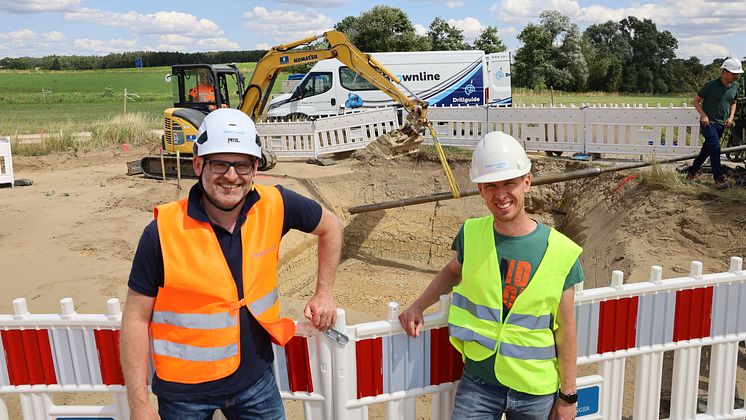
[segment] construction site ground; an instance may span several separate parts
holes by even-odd
[[[119,147],[77,155],[63,153],[39,157],[14,156],[15,177],[33,180],[33,186],[0,189],[0,314],[12,312],[11,299],[25,297],[31,313],[58,313],[60,298],[73,297],[78,313],[104,313],[106,299],[117,296],[124,303],[131,261],[144,226],[152,219],[153,206],[185,196],[194,181],[184,180],[179,191],[175,180],[161,181],[126,175],[126,163],[147,154],[147,148]],[[447,191],[448,185],[438,161],[421,155],[392,160],[347,158],[325,168],[300,161],[280,161],[274,169],[258,174],[256,183],[279,184],[320,201],[339,215],[345,227],[343,258],[336,276],[335,297],[338,305],[346,310],[349,324],[386,318],[387,302],[395,301],[405,307],[418,296],[442,265],[452,257],[450,243],[465,218],[483,215],[486,211],[479,196],[349,216],[347,207]],[[692,198],[650,188],[627,176],[634,172],[614,172],[597,177],[533,188],[526,205],[531,216],[566,233],[585,247],[581,258],[586,276],[585,289],[609,285],[612,269],[623,270],[627,282],[647,281],[651,265],[662,265],[664,278],[688,275],[691,260],[703,261],[705,272],[727,272],[729,256],[746,256],[746,204]],[[284,314],[301,320],[303,306],[315,289],[315,242],[306,235],[291,231],[282,243],[279,279]],[[533,154],[535,174],[549,174],[584,168],[590,163],[545,157]],[[450,162],[461,189],[474,188],[468,181],[468,160]],[[418,399],[418,418],[428,418],[427,398]],[[739,392],[744,389],[743,371],[746,367],[746,351],[741,350]],[[303,406],[292,402],[288,404],[289,418],[299,418]],[[626,379],[631,392],[634,376],[633,363],[628,364]],[[665,395],[672,378],[664,379],[663,415],[667,409]],[[371,417],[384,416],[381,407],[371,409]],[[78,401],[81,397],[62,396],[60,402]],[[82,399],[92,403],[105,398],[95,396]],[[19,410],[16,402],[10,401],[10,410]],[[669,373],[673,366],[669,356],[666,364]],[[17,411],[10,418],[20,418]]]

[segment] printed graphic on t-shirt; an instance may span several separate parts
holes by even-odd
[[[500,267],[501,275],[504,280],[503,295],[503,304],[507,311],[511,308],[517,297],[521,294],[528,284],[531,276],[531,264],[526,261],[502,258],[500,262]]]

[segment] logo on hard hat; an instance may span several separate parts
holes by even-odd
[[[498,162],[494,162],[488,163],[484,165],[485,169],[503,169],[508,167],[509,163],[505,161],[500,161]]]
[[[228,143],[240,143],[240,140],[238,138],[232,137],[228,137],[227,140]]]

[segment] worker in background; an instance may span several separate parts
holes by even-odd
[[[253,183],[261,153],[254,124],[246,114],[234,109],[219,109],[205,116],[196,140],[193,164],[200,181],[190,190],[188,198],[158,206],[155,210],[155,219],[145,228],[136,251],[128,284],[129,289],[123,315],[121,335],[121,358],[132,419],[157,419],[154,408],[149,404],[147,382],[150,339],[155,370],[151,391],[158,397],[158,411],[162,419],[209,419],[218,408],[229,419],[285,419],[281,397],[271,369],[273,358],[272,344],[285,345],[295,332],[294,321],[280,316],[276,275],[280,240],[289,230],[295,229],[318,236],[318,267],[316,288],[303,313],[317,329],[325,330],[335,323],[336,311],[332,289],[341,251],[342,231],[338,217],[315,202],[281,186],[264,186]]]
[[[704,138],[704,143],[699,154],[695,159],[687,174],[687,178],[694,179],[705,160],[709,157],[716,188],[725,188],[724,172],[721,163],[721,156],[720,140],[725,128],[733,125],[734,121],[738,91],[738,82],[736,81],[743,72],[741,61],[735,58],[726,58],[721,67],[721,76],[706,83],[695,96],[693,104],[700,116],[700,124],[701,132]]]
[[[215,103],[215,95],[212,76],[207,69],[197,69],[198,80],[198,84],[189,91],[190,100],[194,102],[209,103]]]
[[[502,132],[490,132],[480,141],[473,152],[470,175],[491,215],[466,220],[452,244],[455,255],[440,271],[421,295],[399,318],[405,333],[416,338],[423,330],[423,311],[439,300],[439,296],[453,292],[448,318],[450,341],[464,358],[465,366],[455,397],[453,419],[475,418],[498,419],[504,414],[508,420],[574,419],[576,414],[576,365],[577,351],[573,285],[583,281],[584,275],[578,258],[582,249],[563,234],[529,217],[524,208],[524,199],[531,186],[530,161],[521,145],[512,137]]]

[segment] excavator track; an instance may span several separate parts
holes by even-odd
[[[163,168],[165,171],[165,178],[172,179],[176,179],[177,177],[194,179],[198,178],[194,170],[191,157],[185,157],[165,156],[162,157],[158,156],[146,156],[140,160],[140,165],[143,175],[148,178],[159,179],[163,179]]]

